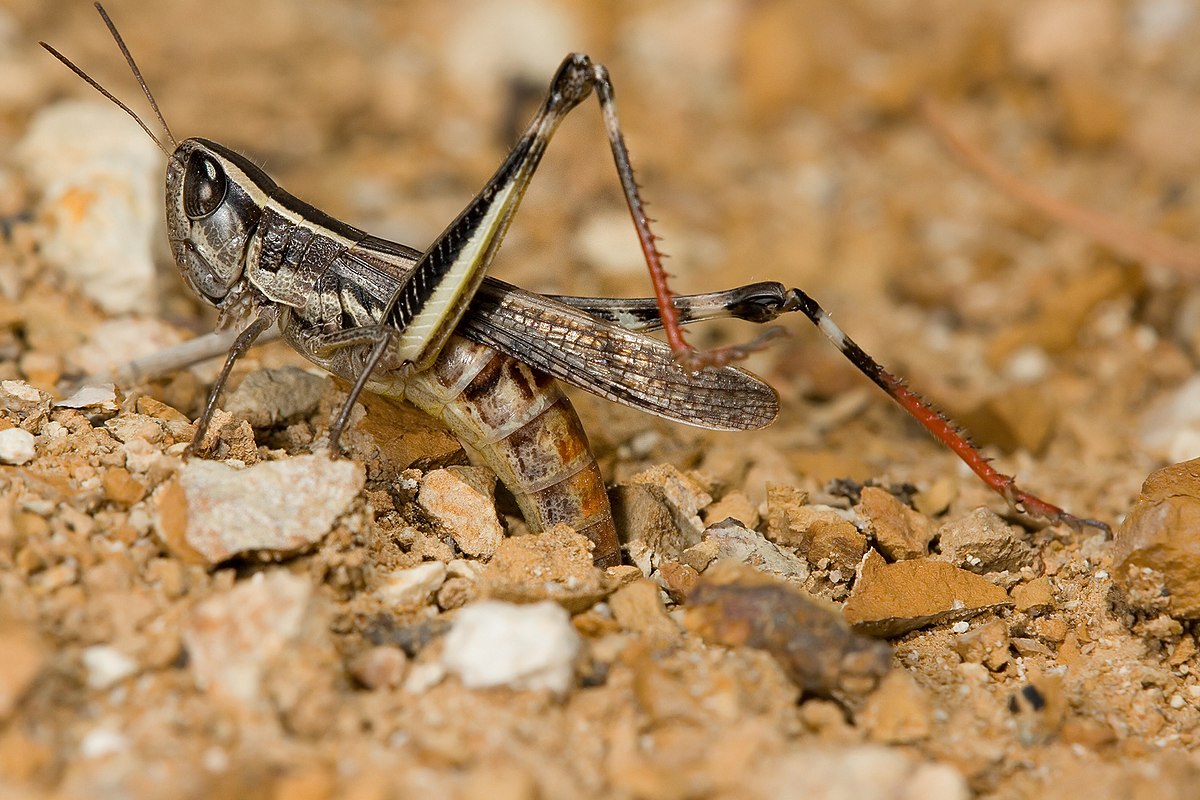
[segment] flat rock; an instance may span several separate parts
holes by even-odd
[[[236,469],[223,463],[196,459],[189,460],[174,478],[156,493],[156,530],[169,549],[184,558],[212,565],[242,553],[263,552],[279,555],[293,553],[319,542],[332,528],[335,521],[346,512],[366,481],[362,466],[348,460],[332,460],[325,456],[307,455]]]
[[[472,557],[486,559],[492,557],[504,535],[496,510],[494,498],[496,476],[488,468],[471,466],[454,466],[429,472],[422,478],[417,500],[423,509],[458,545],[463,552]]]
[[[1151,474],[1144,483],[1139,496],[1115,535],[1113,545],[1113,577],[1132,605],[1146,611],[1165,611],[1177,619],[1200,619],[1200,458],[1165,467]]]
[[[858,631],[886,637],[895,637],[924,626],[965,619],[987,610],[1012,604],[1004,589],[971,572],[944,563],[927,559],[914,559],[888,564],[876,551],[871,551],[864,560],[854,587],[844,609],[846,620]]]

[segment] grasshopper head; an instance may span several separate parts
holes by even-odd
[[[275,184],[264,173],[243,157],[218,144],[200,138],[191,138],[180,143],[168,161],[165,187],[168,233],[173,253],[186,282],[200,298],[219,308],[243,278],[247,247],[255,233],[262,211],[263,200]]]

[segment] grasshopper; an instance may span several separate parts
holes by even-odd
[[[618,564],[621,554],[603,482],[581,425],[555,378],[621,403],[680,422],[717,430],[750,430],[770,424],[778,413],[778,398],[769,384],[730,363],[765,344],[777,328],[746,345],[699,353],[683,338],[682,325],[727,316],[766,323],[787,312],[802,312],[861,370],[960,456],[991,486],[1028,513],[1073,525],[1094,525],[1017,488],[1014,479],[996,471],[947,419],[864,353],[805,292],[773,282],[704,295],[676,296],[670,291],[619,126],[608,70],[581,54],[568,55],[553,78],[545,101],[507,157],[478,194],[428,249],[419,250],[369,235],[291,196],[246,157],[201,137],[176,141],[125,43],[102,6],[95,5],[150,104],[165,138],[161,138],[131,109],[50,45],[44,48],[138,123],[167,157],[165,192],[168,234],[181,276],[197,296],[219,310],[221,326],[242,325],[197,424],[192,450],[202,441],[234,363],[269,329],[278,327],[283,338],[308,359],[353,384],[348,397],[330,427],[329,446],[334,454],[358,395],[365,390],[412,403],[441,420],[510,488],[533,531],[564,521],[592,539],[596,564]],[[599,100],[617,171],[655,289],[654,298],[622,299],[540,296],[485,276],[543,154],[562,118],[594,92]],[[642,333],[660,327],[666,343]]]

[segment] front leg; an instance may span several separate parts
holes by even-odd
[[[185,453],[190,456],[197,453],[209,427],[222,391],[231,373],[234,363],[247,352],[264,332],[276,325],[281,314],[277,306],[269,305],[260,309],[257,318],[240,333],[229,350],[226,360],[209,393],[204,410],[196,423],[196,432]]]

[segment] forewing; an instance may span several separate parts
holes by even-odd
[[[491,346],[563,381],[610,400],[678,422],[716,430],[749,430],[764,427],[776,419],[779,399],[772,388],[756,376],[735,367],[708,368],[692,374],[679,367],[666,343],[591,316],[567,305],[490,278],[482,284],[456,332],[476,342]]]

